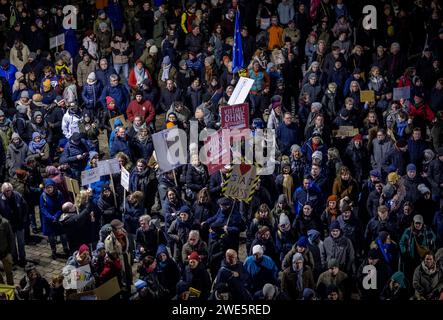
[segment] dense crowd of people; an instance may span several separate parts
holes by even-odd
[[[1,264],[0,283],[15,285],[16,297],[23,300],[63,300],[117,278],[121,291],[114,299],[137,300],[385,300],[443,300],[443,68],[443,10],[438,0],[278,0],[245,1],[239,0],[96,0],[49,1],[0,0],[0,258]],[[189,132],[191,120],[198,124],[198,132],[221,128],[220,107],[226,105],[241,74],[255,81],[247,97],[251,130],[276,130],[276,166],[273,174],[261,176],[250,201],[235,201],[223,195],[222,188],[233,165],[229,165],[210,175],[195,150],[203,145],[190,145],[188,164],[167,172],[160,172],[151,135],[174,126]],[[38,265],[27,262],[26,251],[31,249],[36,236],[46,237],[54,259],[67,259],[66,266],[53,280],[40,273]],[[101,176],[99,181],[81,187],[81,173],[97,167],[100,160],[115,159],[130,173],[128,195],[123,190],[120,172]],[[90,266],[93,281],[82,290],[65,287],[73,269]],[[375,5],[376,30],[364,28],[363,5]],[[63,5],[76,5],[75,28],[65,29]],[[242,66],[233,65],[234,41],[241,37]],[[16,284],[13,276],[19,266],[27,274]],[[53,48],[51,38],[64,34],[63,44]],[[68,177],[80,183],[78,193],[66,182]],[[235,28],[236,16],[242,26],[237,34]]]

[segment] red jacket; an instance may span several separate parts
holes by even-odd
[[[147,124],[150,124],[153,120],[155,116],[155,109],[151,102],[148,100],[143,101],[140,105],[137,101],[138,100],[135,100],[131,101],[126,111],[127,117],[130,122],[133,122],[135,117],[139,116],[144,118]]]
[[[121,277],[122,266],[122,262],[118,259],[114,260],[108,259],[105,263],[103,271],[100,273],[99,277],[101,282],[103,283],[111,279],[116,276],[119,278]]]
[[[420,117],[429,121],[430,122],[434,121],[435,116],[433,112],[427,104],[423,103],[419,105],[411,104],[410,107],[409,115],[413,117]]]
[[[129,74],[128,81],[129,86],[133,89],[135,90],[138,89],[137,80],[136,78],[134,69],[133,68]],[[151,82],[152,80],[152,78],[148,70],[149,69],[144,68],[146,78],[148,78]]]

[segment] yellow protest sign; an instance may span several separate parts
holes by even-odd
[[[15,298],[14,291],[15,287],[13,286],[8,285],[0,284],[0,300],[14,300]]]
[[[68,191],[74,194],[75,195],[79,194],[80,190],[78,181],[69,177],[65,176],[64,177],[64,178]]]
[[[360,102],[375,102],[375,94],[373,90],[364,90],[360,91]]]
[[[222,192],[224,196],[232,199],[247,202],[251,200],[254,193],[259,180],[259,176],[257,174],[257,169],[255,165],[251,164],[242,163],[240,164],[234,164],[231,169],[227,174],[227,178],[222,188]]]

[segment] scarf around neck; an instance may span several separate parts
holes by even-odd
[[[161,81],[165,81],[169,79],[169,73],[171,66],[171,64],[167,64],[169,65],[163,66],[163,70],[161,78]]]
[[[134,67],[134,72],[136,79],[137,84],[141,84],[146,78],[146,74],[144,69],[143,68],[140,70],[136,67],[135,69]]]
[[[397,133],[399,137],[403,137],[404,135],[404,133],[405,129],[408,125],[407,121],[400,121],[396,120],[397,129]]]
[[[42,149],[46,143],[46,141],[45,139],[41,139],[40,142],[31,141],[29,144],[29,150],[33,153],[38,153],[42,152]]]

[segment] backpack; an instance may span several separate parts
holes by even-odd
[[[24,127],[27,128],[28,128],[30,123],[31,123],[30,120],[21,118],[17,118],[17,114],[13,116],[12,124],[14,132],[18,133],[17,128],[17,122],[19,121],[24,122]]]

